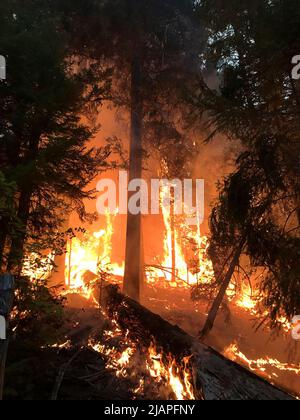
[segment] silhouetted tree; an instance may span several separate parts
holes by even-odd
[[[88,147],[88,142],[97,131],[83,115],[88,117],[92,102],[100,103],[108,88],[109,73],[100,74],[100,70],[95,71],[91,66],[81,66],[80,57],[76,57],[70,34],[63,27],[63,17],[52,5],[52,1],[42,0],[30,0],[25,3],[17,1],[1,1],[1,26],[0,49],[7,58],[8,65],[7,80],[0,83],[0,147],[1,167],[7,187],[14,185],[13,211],[9,214],[15,214],[18,224],[11,230],[8,213],[2,217],[1,246],[1,259],[5,250],[8,255],[7,269],[19,273],[21,269],[25,242],[55,233],[70,211],[75,210],[83,220],[88,217],[82,200],[93,197],[93,191],[86,189],[90,182],[107,165],[106,160],[109,155],[109,148],[97,149]]]
[[[203,79],[198,85],[200,94],[193,97],[194,105],[208,115],[211,140],[219,131],[231,138],[242,142],[242,152],[238,159],[236,172],[228,177],[221,188],[219,202],[213,211],[211,219],[212,238],[211,255],[215,263],[217,280],[214,286],[221,289],[204,329],[204,334],[208,333],[212,326],[218,309],[242,254],[247,255],[253,267],[264,267],[267,273],[261,282],[262,312],[266,310],[274,326],[282,315],[290,319],[300,310],[299,289],[299,244],[299,200],[300,182],[299,163],[300,159],[299,136],[299,84],[291,78],[291,58],[297,53],[300,37],[299,25],[300,16],[296,1],[287,2],[281,1],[233,1],[225,3],[217,0],[206,0],[199,5],[199,15],[210,34],[205,57],[219,71],[220,91],[211,90]]]

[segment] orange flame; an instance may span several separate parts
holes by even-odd
[[[254,360],[249,359],[248,357],[239,350],[237,344],[233,343],[226,349],[224,355],[231,360],[239,362],[245,365],[252,371],[259,373],[264,376],[272,380],[272,377],[277,377],[276,373],[271,374],[271,375],[267,373],[267,370],[273,368],[273,370],[295,373],[296,375],[300,375],[300,368],[299,366],[287,363],[283,363],[274,358],[266,357],[265,359],[261,358]]]
[[[106,331],[103,336],[103,344],[90,340],[89,345],[93,350],[103,355],[107,358],[106,368],[115,372],[115,376],[124,378],[129,377],[136,380],[137,384],[132,391],[134,395],[142,395],[145,383],[145,370],[141,367],[140,363],[136,363],[136,354],[139,354],[141,360],[144,358],[146,365],[146,371],[157,384],[162,384],[172,390],[174,395],[177,400],[195,400],[195,397],[192,382],[192,377],[188,365],[191,358],[185,357],[180,365],[172,356],[164,357],[163,353],[158,353],[155,345],[152,342],[145,357],[143,352],[139,353],[136,344],[129,337],[129,332],[123,334],[116,321],[113,320],[111,329]],[[114,345],[110,348],[110,340],[113,338],[118,338],[118,342],[122,349],[117,349]]]
[[[163,354],[158,352],[155,345],[151,344],[148,350],[149,356],[147,363],[147,368],[152,378],[153,378],[159,383],[163,381],[167,383],[171,388],[177,400],[195,400],[195,397],[192,384],[192,378],[187,366],[188,364],[189,358],[183,358],[183,366],[179,366],[174,358],[170,356],[167,359],[167,363],[165,363]]]
[[[81,292],[82,293],[89,297],[91,292],[88,283],[85,279],[86,274],[89,272],[95,275],[102,269],[104,271],[108,271],[111,275],[123,277],[124,273],[124,267],[117,264],[112,264],[110,259],[111,257],[113,229],[113,222],[117,213],[111,214],[107,211],[106,218],[106,229],[95,232],[92,234],[88,233],[84,234],[82,239],[76,238],[72,238],[69,242],[66,257],[66,262],[65,277],[67,286],[72,290]]]

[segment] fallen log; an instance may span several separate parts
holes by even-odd
[[[176,359],[180,360],[184,357],[193,355],[193,368],[195,380],[195,385],[200,395],[207,400],[295,400],[292,396],[267,382],[246,369],[227,359],[212,349],[203,344],[198,340],[190,336],[177,326],[171,324],[130,298],[121,294],[118,287],[110,285],[104,288],[101,295],[101,305],[109,317],[115,319],[122,330],[128,334],[132,340],[145,346],[150,345],[153,341],[166,354],[171,353]]]

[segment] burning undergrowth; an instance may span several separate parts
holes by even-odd
[[[152,321],[155,315],[151,314],[151,326],[154,330],[148,329],[146,319],[150,312],[136,302],[130,300],[126,302],[126,298],[120,293],[117,286],[107,286],[101,296],[102,307],[106,308],[107,313],[102,313],[107,319],[105,328],[99,337],[95,336],[89,339],[89,347],[106,359],[106,369],[114,373],[117,378],[129,381],[133,399],[174,400],[189,400],[200,399],[200,394],[196,387],[193,372],[192,359],[189,346],[175,346],[176,351],[172,352],[167,335],[167,330],[160,335],[164,326],[158,321],[157,328]],[[154,339],[153,331],[157,332]]]
[[[239,350],[237,343],[233,343],[225,350],[224,355],[229,359],[244,365],[249,369],[259,375],[267,379],[272,382],[278,380],[280,374],[283,372],[287,374],[291,373],[295,375],[300,375],[300,367],[298,364],[288,363],[283,363],[278,360],[274,358],[269,357],[256,359],[251,359]]]
[[[243,371],[236,365],[224,359],[216,353],[202,346],[195,347],[195,340],[179,328],[170,324],[157,315],[120,293],[116,286],[108,286],[103,289],[107,292],[106,303],[102,310],[92,300],[89,306],[85,297],[75,294],[67,297],[66,317],[70,319],[67,326],[68,333],[62,340],[53,345],[41,347],[24,360],[24,354],[15,354],[18,372],[22,374],[19,379],[26,378],[26,382],[17,387],[15,375],[8,375],[8,385],[13,385],[17,394],[7,394],[7,399],[41,399],[64,400],[191,400],[214,399],[217,395],[222,399],[233,399],[238,396],[242,399],[252,398],[259,388],[262,395],[268,398],[290,398],[276,389]],[[247,382],[246,388],[239,385]],[[11,358],[16,349],[9,353]],[[224,383],[228,383],[228,387],[224,387]]]
[[[114,374],[120,380],[124,379],[129,382],[130,390],[133,399],[174,400],[196,400],[194,388],[192,369],[189,357],[184,357],[178,362],[175,357],[170,354],[165,354],[163,350],[158,348],[152,337],[149,348],[145,344],[131,339],[129,329],[124,334],[114,319],[110,324],[110,328],[103,332],[102,337],[89,340],[89,347],[99,354],[101,358],[106,359],[106,369]]]
[[[73,375],[74,383],[74,371],[82,358],[88,357],[93,359],[96,363],[86,363],[85,372],[79,374],[79,378],[88,378],[89,384],[99,390],[99,398],[103,398],[101,394],[110,395],[109,399],[120,399],[163,400],[189,400],[200,399],[201,395],[196,389],[191,352],[188,346],[181,347],[175,346],[177,352],[172,352],[172,348],[164,344],[170,341],[166,338],[161,346],[161,338],[158,324],[157,334],[155,338],[143,320],[150,312],[137,303],[132,301],[134,308],[138,312],[134,313],[125,301],[124,302],[117,286],[110,285],[103,288],[102,292],[96,299],[95,288],[93,298],[89,300],[90,305],[87,304],[87,295],[81,296],[75,293],[68,296],[68,311],[72,316],[76,313],[75,317],[70,323],[70,330],[65,342],[54,347],[61,354],[70,353],[70,362],[63,363],[57,375],[61,382],[59,389],[55,394],[63,399],[65,394],[64,388],[70,382],[69,377]],[[103,382],[107,390],[103,392]],[[103,306],[95,303],[100,300]],[[78,349],[78,355],[75,350]]]
[[[116,320],[105,328],[102,336],[90,335],[86,351],[94,353],[103,361],[106,374],[112,375],[115,381],[126,383],[125,390],[130,393],[130,398],[177,399],[187,399],[202,398],[195,390],[191,365],[190,353],[184,349],[176,354],[156,340],[149,338],[151,334],[141,330],[140,325],[145,325],[145,317],[136,326],[126,307],[120,304],[117,311],[109,314],[108,318]],[[163,210],[163,217],[165,228],[163,247],[163,254],[151,261],[145,262],[145,281],[143,293],[143,305],[172,324],[176,324],[193,336],[197,335],[207,316],[207,312],[214,296],[209,294],[215,281],[213,268],[208,251],[209,242],[208,238],[182,224],[174,227],[169,215]],[[242,331],[253,326],[253,320],[260,322],[261,317],[266,318],[266,313],[260,310],[262,299],[255,284],[248,278],[239,273],[233,279],[228,289],[218,318],[223,319],[222,332],[217,331],[220,323],[216,322],[216,329],[209,344],[230,359],[246,367],[270,381],[299,390],[297,386],[290,385],[299,374],[298,366],[277,361],[286,359],[284,354],[268,356],[258,347],[256,354],[252,354],[243,342]],[[124,273],[124,261],[113,262],[113,238],[117,213],[112,214],[106,213],[106,227],[96,232],[85,231],[71,235],[68,241],[65,259],[65,289],[61,294],[68,299],[71,296],[85,299],[82,305],[85,309],[89,306],[98,307],[104,285],[108,283],[121,285]],[[278,320],[289,336],[291,327],[287,319]],[[233,325],[240,318],[246,319],[234,333]],[[136,331],[135,337],[130,336],[127,324],[128,320],[131,326],[130,331]],[[237,337],[236,345],[229,346]],[[160,327],[158,324],[154,331],[158,333]],[[36,275],[36,270],[28,270]],[[291,376],[286,379],[287,373]]]
[[[66,307],[67,316],[70,322],[66,325],[67,334],[58,343],[40,347],[36,347],[34,352],[30,351],[30,357],[24,357],[24,349],[12,344],[7,379],[6,399],[29,399],[34,400],[39,398],[57,400],[191,400],[196,399],[197,393],[195,392],[191,359],[187,357],[174,356],[157,345],[153,339],[149,337],[149,347],[147,340],[137,340],[128,330],[124,330],[116,320],[107,315],[95,306],[83,309]],[[14,371],[15,364],[21,376],[16,382]],[[21,382],[24,377],[25,383]]]

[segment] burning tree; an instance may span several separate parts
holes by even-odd
[[[299,292],[299,244],[299,158],[299,85],[291,79],[290,59],[296,52],[294,40],[299,40],[299,13],[295,2],[284,3],[280,1],[268,2],[259,1],[248,4],[236,1],[225,4],[219,1],[203,1],[199,7],[199,12],[210,33],[210,41],[207,47],[206,58],[219,70],[221,83],[218,91],[212,91],[202,79],[199,86],[201,93],[193,102],[201,109],[209,113],[210,139],[220,132],[225,133],[228,137],[242,142],[242,151],[236,163],[236,171],[228,177],[220,188],[219,201],[212,213],[211,220],[212,239],[211,256],[215,266],[217,281],[215,287],[220,289],[209,315],[203,334],[207,334],[212,327],[219,308],[234,273],[241,263],[241,256],[245,254],[253,268],[264,268],[264,274],[260,286],[263,320],[270,318],[274,327],[281,318],[291,320],[300,309]],[[281,29],[280,33],[276,30],[279,24]]]
[[[130,113],[130,147],[129,180],[142,178],[144,151],[148,137],[147,133],[150,125],[165,123],[165,127],[169,123],[167,109],[176,108],[179,104],[183,86],[194,73],[194,58],[191,54],[195,40],[192,35],[193,25],[193,2],[189,0],[183,1],[162,1],[138,2],[130,0],[122,1],[117,0],[112,3],[90,2],[86,26],[79,37],[79,42],[85,46],[86,53],[94,59],[103,58],[114,66],[114,87],[111,98],[114,104],[119,107],[126,108]],[[144,274],[143,266],[142,233],[141,214],[133,215],[128,213],[125,266],[124,287],[127,294],[138,301],[140,297],[140,288]],[[98,39],[93,38],[95,33],[99,34]],[[153,137],[150,141],[154,143]]]

